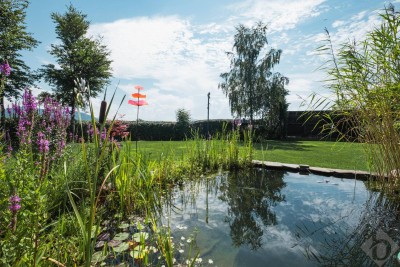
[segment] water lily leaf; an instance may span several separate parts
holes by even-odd
[[[114,238],[112,239],[117,240],[124,241],[128,239],[129,237],[129,233],[123,232],[125,233],[120,233],[116,234]]]
[[[108,246],[111,247],[115,247],[119,245],[119,243],[120,245],[122,241],[118,240],[112,240],[108,242]]]
[[[92,261],[90,262],[95,263],[100,262],[106,259],[107,256],[105,254],[104,256],[102,251],[97,251],[99,252],[95,252],[92,256]]]
[[[129,249],[129,244],[130,243],[124,242],[119,245],[113,248],[114,252],[120,253]]]
[[[123,229],[125,229],[129,227],[130,225],[126,223],[123,223],[119,225],[118,228]]]
[[[102,232],[104,233],[100,233],[98,236],[98,240],[104,241],[109,239],[110,238],[110,234],[107,232]]]
[[[130,252],[130,256],[134,258],[135,259],[141,259],[145,256],[146,252],[144,247],[142,246],[136,246],[133,251]]]
[[[149,235],[148,233],[144,232],[138,232],[140,233],[135,233],[133,236],[134,241],[139,243],[140,242],[142,241],[140,240],[147,240]]]
[[[105,242],[103,241],[98,241],[95,246],[96,248],[100,248],[103,247]]]

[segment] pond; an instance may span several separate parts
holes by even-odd
[[[396,259],[400,243],[399,205],[391,202],[375,192],[368,190],[365,182],[352,179],[344,179],[261,169],[224,173],[211,178],[204,178],[199,181],[187,183],[172,190],[164,205],[165,223],[169,223],[174,234],[174,239],[184,241],[190,233],[196,232],[196,245],[200,251],[200,256],[205,264],[209,262],[214,266],[383,266],[399,266]]]

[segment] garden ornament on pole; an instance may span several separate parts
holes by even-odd
[[[143,90],[143,87],[139,85],[136,85],[135,88],[137,91],[137,93],[133,93],[132,96],[135,100],[128,100],[128,104],[130,104],[134,106],[137,106],[137,120],[136,127],[137,131],[136,146],[136,154],[137,152],[137,144],[139,136],[138,133],[139,129],[138,127],[139,111],[139,107],[141,106],[148,105],[148,103],[144,100],[146,97],[146,95],[142,94],[139,93],[139,91]]]

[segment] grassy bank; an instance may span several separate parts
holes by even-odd
[[[363,144],[355,143],[320,141],[266,141],[268,142],[254,144],[254,159],[297,164],[306,164],[311,166],[355,170],[368,170],[368,162],[363,149]],[[187,147],[190,147],[193,141],[142,141],[138,143],[139,151],[151,159],[156,160],[166,155],[175,157],[177,159],[182,158],[187,152]]]

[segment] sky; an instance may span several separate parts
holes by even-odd
[[[115,1],[93,0],[32,0],[27,10],[26,22],[28,31],[42,43],[32,51],[23,53],[23,59],[34,70],[46,64],[57,62],[49,53],[51,44],[59,42],[55,33],[55,25],[51,18],[51,12],[65,13],[70,3],[87,16],[91,24],[87,35],[96,38],[102,38],[102,42],[111,51],[112,71],[113,76],[108,87],[108,96],[116,89],[116,99],[112,106],[111,113],[117,113],[116,109],[124,94],[126,98],[118,112],[126,120],[135,120],[137,109],[127,103],[135,91],[134,86],[139,85],[143,86],[149,105],[140,108],[140,119],[151,121],[176,121],[176,110],[183,108],[190,112],[192,120],[203,120],[207,118],[207,93],[210,92],[210,119],[228,119],[233,118],[230,112],[229,101],[218,86],[222,81],[220,74],[229,71],[229,61],[225,53],[232,51],[235,28],[240,24],[250,27],[261,21],[268,24],[268,48],[282,49],[281,62],[274,70],[289,78],[288,95],[289,110],[304,110],[309,94],[314,93],[324,96],[330,96],[324,85],[325,73],[321,68],[327,58],[315,52],[326,37],[324,28],[329,30],[335,48],[345,41],[362,40],[366,33],[380,24],[379,14],[390,1],[365,0],[253,0],[236,1],[232,0],[121,0]],[[41,81],[33,91],[36,96],[43,90],[51,92],[51,87]],[[101,93],[97,99],[91,99],[97,115],[103,95]],[[398,8],[400,0],[390,2]]]

